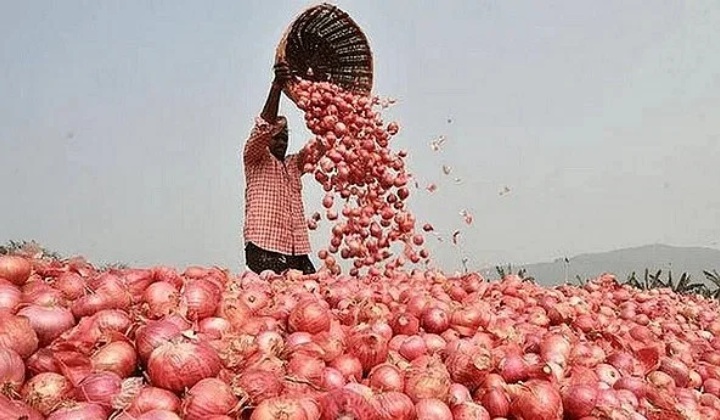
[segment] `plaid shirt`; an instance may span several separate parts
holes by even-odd
[[[261,248],[288,255],[298,255],[309,254],[311,250],[302,198],[301,170],[298,164],[298,154],[287,155],[284,163],[273,156],[268,147],[273,134],[277,127],[258,117],[248,140],[245,145],[243,154],[246,180],[244,237],[245,243],[252,242]]]

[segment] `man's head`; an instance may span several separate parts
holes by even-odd
[[[273,135],[270,140],[269,149],[272,154],[279,160],[283,161],[287,152],[289,136],[288,133],[287,121],[285,117],[280,116],[276,119],[280,127]]]

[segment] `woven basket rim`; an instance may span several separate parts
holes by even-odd
[[[286,49],[288,38],[295,26],[301,18],[313,10],[320,9],[328,9],[335,13],[339,13],[354,29],[357,35],[361,37],[362,41],[367,47],[367,52],[370,58],[368,65],[369,77],[369,86],[355,90],[370,95],[372,90],[374,71],[374,63],[372,50],[367,35],[352,17],[346,12],[335,5],[327,2],[321,3],[309,6],[298,12],[291,22],[283,32],[282,36],[276,48],[275,63],[284,62],[286,57]],[[287,84],[284,89],[284,93],[293,101],[298,102],[294,96],[292,87],[296,82],[294,81]],[[340,87],[347,88],[345,85]]]

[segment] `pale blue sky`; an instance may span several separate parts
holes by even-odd
[[[403,127],[394,147],[410,149],[408,164],[423,186],[432,181],[439,185],[435,193],[416,191],[409,202],[421,221],[431,221],[443,235],[462,228],[461,244],[472,269],[500,262],[531,262],[652,242],[720,248],[720,1],[666,1],[447,1],[345,1],[335,2],[353,16],[369,36],[376,60],[375,93],[399,99],[397,105],[386,113],[386,120],[396,118]],[[34,239],[64,254],[81,254],[99,263],[120,261],[136,265],[218,265],[238,270],[242,264],[241,235],[244,181],[239,151],[266,96],[276,44],[286,26],[310,1],[13,1],[0,1],[0,170],[4,190],[0,211],[0,243],[12,239]],[[291,151],[297,150],[308,137],[301,115],[286,99],[282,106],[291,123]],[[460,268],[460,250],[432,239],[433,250],[446,269]],[[307,215],[320,208],[321,188],[308,178],[305,191]],[[316,249],[324,243],[329,229],[327,223],[311,236]],[[429,142],[441,134],[448,138],[442,152],[431,151]],[[459,213],[465,207],[476,217],[472,226],[465,226]],[[449,177],[442,173],[443,164],[453,168]],[[498,195],[506,184],[512,192]]]

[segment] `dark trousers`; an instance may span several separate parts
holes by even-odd
[[[314,274],[316,270],[308,255],[287,255],[263,249],[251,242],[248,242],[245,248],[246,264],[252,271],[258,274],[265,270],[272,270],[277,274],[281,274],[290,269],[300,270],[305,274]]]

